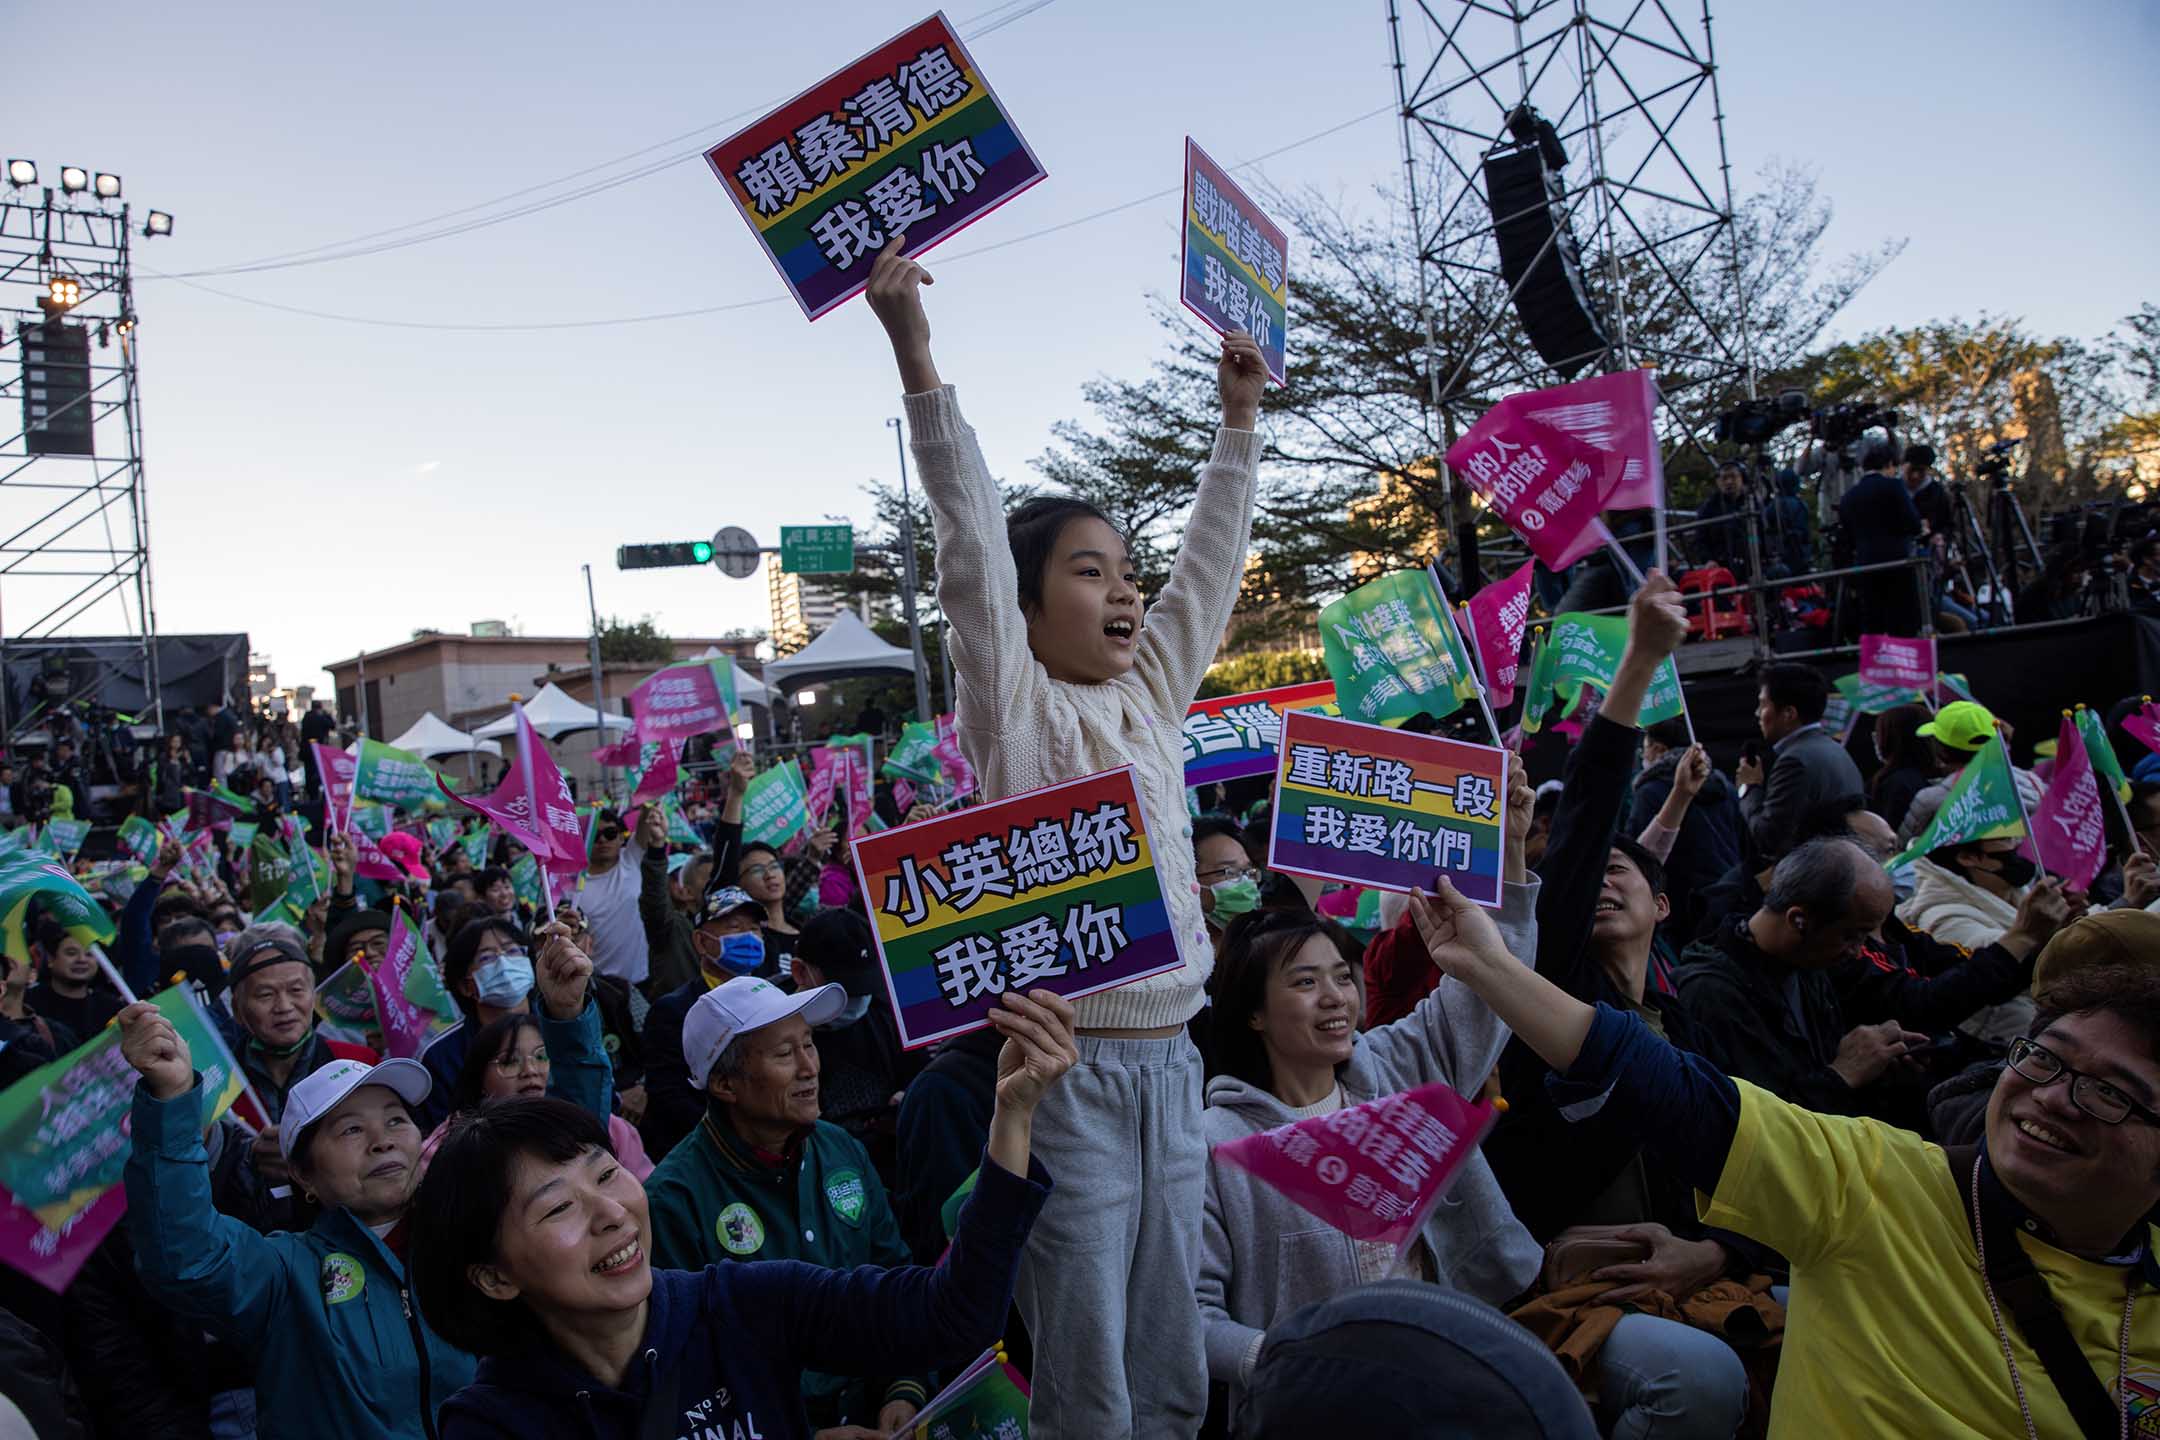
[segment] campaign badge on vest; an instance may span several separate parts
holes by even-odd
[[[866,1204],[866,1189],[860,1173],[852,1168],[835,1171],[827,1180],[825,1191],[827,1199],[834,1213],[852,1226],[859,1226]]]
[[[718,1216],[715,1228],[718,1241],[730,1254],[745,1256],[758,1252],[765,1243],[765,1232],[761,1221],[753,1209],[744,1203],[736,1202],[725,1207]]]
[[[319,1280],[324,1300],[327,1305],[337,1305],[358,1297],[365,1288],[365,1270],[359,1258],[343,1252],[333,1252],[325,1257],[320,1265]]]

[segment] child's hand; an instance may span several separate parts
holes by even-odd
[[[1267,373],[1260,349],[1249,333],[1241,330],[1223,337],[1221,358],[1218,367],[1218,382],[1223,408],[1223,424],[1229,428],[1251,430],[1256,426],[1259,401],[1267,380]]]
[[[930,354],[930,327],[921,301],[920,287],[935,283],[933,278],[919,263],[901,256],[906,236],[897,233],[877,256],[866,291],[866,299],[888,334],[907,393],[918,394],[939,388],[939,381]]]

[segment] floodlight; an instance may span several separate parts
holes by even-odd
[[[70,309],[81,301],[80,283],[72,276],[55,274],[48,281],[48,307],[58,310]]]
[[[169,213],[152,210],[148,215],[144,233],[149,236],[169,236],[173,230],[173,218]]]
[[[122,184],[121,177],[111,173],[99,172],[93,178],[94,193],[101,199],[117,199],[122,193]]]
[[[86,170],[78,166],[63,166],[61,172],[61,183],[63,191],[67,193],[76,193],[88,190],[90,183],[90,176]]]
[[[11,159],[8,163],[8,178],[11,185],[19,187],[37,184],[38,174],[37,167],[34,161],[22,159]]]
[[[123,314],[117,322],[116,328],[118,334],[124,338],[131,334],[135,324],[134,318],[130,315]]]

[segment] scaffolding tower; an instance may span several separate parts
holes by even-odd
[[[142,719],[162,725],[149,528],[145,499],[136,322],[130,275],[130,213],[125,203],[82,186],[83,173],[69,166],[60,191],[30,181],[0,188],[0,436],[0,617],[0,731],[9,742],[41,726],[74,695],[93,693],[116,664],[139,668],[149,702]],[[31,656],[42,661],[37,679],[16,687],[5,682],[10,660],[19,676]],[[155,211],[145,234],[169,233],[170,219]]]
[[[1654,366],[1675,431],[1705,438],[1716,409],[1753,392],[1755,377],[1708,3],[1701,0],[1699,17],[1681,0],[1386,0],[1410,222],[1416,246],[1432,403],[1450,432],[1508,393],[1555,383],[1578,367],[1599,371]],[[1554,367],[1530,348],[1500,264],[1496,231],[1487,193],[1484,159],[1525,145],[1533,117],[1547,121],[1565,154],[1563,198],[1556,207],[1581,247],[1581,281],[1608,343]]]

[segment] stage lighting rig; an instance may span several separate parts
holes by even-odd
[[[35,185],[38,179],[38,170],[35,162],[23,159],[11,159],[8,163],[8,181],[11,186],[20,187]]]

